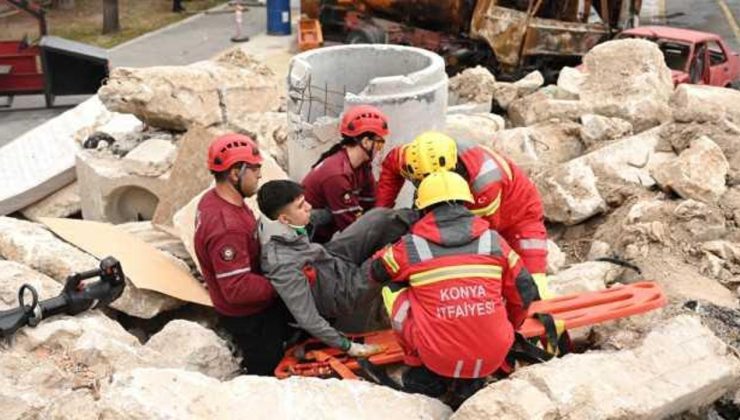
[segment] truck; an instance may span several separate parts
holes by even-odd
[[[666,64],[671,71],[674,86],[683,83],[702,84],[729,88],[734,87],[740,89],[740,54],[732,50],[724,39],[717,34],[686,29],[662,26],[645,26],[637,28],[628,29],[620,34],[618,38],[634,38],[645,39],[656,43],[664,55]]]
[[[516,79],[533,70],[540,70],[548,80],[553,80],[564,65],[578,65],[583,55],[598,43],[610,39],[623,29],[636,25],[642,0],[302,0],[302,11],[308,19],[315,19],[320,25],[323,38],[328,41],[351,43],[386,43],[415,46],[438,52],[445,60],[449,74],[454,74],[467,67],[478,65],[485,66],[501,79]]]

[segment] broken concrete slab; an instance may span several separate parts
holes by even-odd
[[[130,173],[141,176],[150,177],[155,177],[163,175],[171,168],[174,161],[177,150],[176,146],[170,141],[161,139],[150,139],[144,141],[128,153],[123,157],[122,162]]]
[[[487,68],[480,66],[466,69],[449,79],[449,105],[456,105],[470,103],[482,103],[490,105],[496,81],[494,76]]]
[[[534,180],[541,195],[546,219],[552,222],[557,222],[569,225],[574,225],[606,210],[608,206],[596,187],[596,178],[590,166],[581,160],[573,160],[567,164],[558,166],[539,174]]]
[[[696,121],[700,122],[711,121],[718,121],[725,117],[740,125],[740,91],[732,89],[704,85],[682,84],[676,88],[671,99],[671,105],[674,109],[674,119],[681,122]]]
[[[564,295],[589,292],[602,290],[615,281],[624,271],[624,267],[607,262],[589,261],[573,265],[549,277],[550,290],[557,295]]]
[[[631,135],[633,130],[631,123],[622,119],[606,117],[594,114],[586,114],[581,116],[580,121],[582,126],[580,132],[581,138],[587,148],[593,146],[597,143],[610,140],[619,139]]]
[[[63,283],[69,275],[97,268],[99,264],[97,259],[75,247],[57,238],[42,225],[7,217],[0,217],[0,254],[3,258],[24,264],[54,279],[58,282]],[[144,318],[150,318],[163,311],[169,310],[180,305],[180,302],[161,294],[138,289],[127,280],[127,284],[122,296],[111,305],[115,309],[133,316]]]
[[[717,202],[727,189],[726,184],[726,178],[730,168],[728,163],[720,147],[708,137],[704,136],[692,141],[689,148],[681,152],[678,158],[662,164],[652,169],[651,174],[662,188],[674,191],[683,198],[699,200],[705,202]]]
[[[194,124],[209,126],[226,123],[247,113],[271,111],[279,109],[278,81],[271,71],[262,71],[254,68],[238,66],[227,61],[202,61],[186,66],[158,66],[143,68],[129,68],[121,67],[113,69],[108,80],[98,93],[102,101],[108,109],[133,114],[152,126],[176,130],[186,130]]]
[[[508,108],[508,115],[511,121],[514,126],[529,126],[538,123],[552,120],[567,121],[577,121],[581,115],[593,112],[591,105],[582,101],[556,99],[552,98],[543,92],[539,91],[535,93],[518,99],[512,102]]]
[[[562,122],[560,123],[543,123],[528,127],[520,127],[498,131],[491,135],[492,139],[490,145],[496,150],[510,158],[519,166],[528,172],[538,168],[542,168],[569,161],[581,155],[585,149],[584,145],[580,138],[580,125],[572,122]]]
[[[509,82],[496,82],[493,87],[493,100],[495,104],[499,107],[504,110],[508,110],[511,103],[520,97],[519,90],[513,83]]]
[[[734,387],[740,377],[740,362],[730,349],[695,317],[681,316],[667,321],[650,332],[635,349],[613,352],[591,352],[583,354],[573,354],[542,364],[530,366],[515,372],[510,380],[494,383],[476,394],[462,405],[451,418],[457,420],[500,418],[512,419],[549,418],[584,418],[616,419],[629,418],[652,419],[664,418],[711,404],[726,392]]]
[[[563,253],[555,242],[549,239],[547,241],[547,274],[554,274],[560,271],[565,264],[566,260],[566,255]]]
[[[11,309],[19,307],[18,296],[18,292],[21,286],[25,284],[31,285],[38,293],[39,299],[46,299],[57,296],[62,291],[62,286],[59,282],[23,264],[12,261],[0,260],[0,311]]]
[[[588,52],[584,58],[586,78],[580,88],[580,97],[595,113],[606,116],[622,118],[632,123],[636,133],[670,120],[671,114],[668,102],[673,92],[673,85],[670,70],[667,66],[662,52],[654,42],[638,39],[622,39],[599,44]]]
[[[560,70],[557,82],[558,91],[564,93],[556,99],[570,99],[575,100],[579,99],[581,86],[586,79],[586,75],[578,69],[566,66]]]
[[[208,186],[213,179],[207,167],[207,160],[208,146],[216,136],[226,132],[219,129],[207,129],[197,125],[191,127],[181,139],[173,167],[166,183],[167,188],[163,189],[156,205],[156,209],[151,220],[155,225],[167,228],[172,226],[172,217],[177,210],[187,203],[190,199]]]
[[[102,152],[84,150],[77,153],[77,177],[79,181],[83,217],[88,220],[99,221],[107,221],[113,223],[122,223],[134,221],[151,220],[157,205],[166,191],[171,188],[169,184],[169,173],[154,177],[137,175],[131,171],[126,161],[106,153]]]
[[[338,415],[354,419],[386,418],[391,419],[414,418],[447,419],[453,411],[438,400],[416,394],[407,394],[363,381],[324,380],[313,378],[290,378],[285,380],[256,376],[240,376],[228,382],[221,382],[198,373],[171,369],[150,369],[144,368],[116,374],[110,384],[104,385],[99,403],[100,412],[110,419],[147,419],[160,416],[166,417],[224,419],[230,417],[225,413],[248,412],[250,418],[259,419],[316,418],[334,418]]]
[[[232,355],[228,344],[213,331],[194,322],[183,320],[173,320],[166,324],[162,330],[151,337],[144,347],[160,353],[177,362],[180,367],[186,370],[200,372],[214,378],[226,379],[234,376],[240,369],[238,362]]]
[[[29,220],[38,222],[41,217],[68,217],[77,214],[81,212],[81,198],[79,194],[79,184],[75,181],[62,188],[48,196],[22,209],[21,214]]]
[[[239,118],[231,120],[229,126],[254,138],[262,149],[267,151],[286,172],[288,168],[288,147],[287,143],[288,133],[288,118],[286,113],[282,112],[267,112],[265,113],[256,113],[246,114]]]
[[[0,148],[0,166],[8,176],[0,177],[0,215],[5,215],[21,209],[38,201],[75,180],[75,155],[80,147],[80,141],[99,127],[116,120],[115,126],[119,129],[132,129],[140,125],[139,121],[132,117],[108,112],[95,95],[79,105],[33,129]]]
[[[520,79],[513,83],[513,84],[517,89],[519,96],[525,96],[533,93],[543,86],[545,81],[543,75],[537,70],[536,70],[529,73],[524,77]]]
[[[475,113],[473,114],[447,114],[446,119],[445,127],[442,131],[454,139],[466,141],[481,145],[490,146],[493,137],[495,133],[505,128],[505,122],[502,116],[489,113]]]

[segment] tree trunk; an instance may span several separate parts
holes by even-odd
[[[69,10],[74,8],[75,6],[75,0],[53,0],[52,5],[52,7],[56,9]]]
[[[118,6],[118,0],[103,0],[103,34],[107,34],[119,31],[120,27],[119,23]]]

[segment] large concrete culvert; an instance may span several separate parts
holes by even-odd
[[[445,61],[437,54],[418,48],[399,46],[366,44],[362,45],[347,45],[323,48],[299,54],[291,60],[288,78],[289,156],[289,172],[292,179],[300,181],[320,155],[339,139],[337,125],[342,112],[353,105],[367,104],[377,106],[389,116],[390,134],[384,153],[397,145],[409,142],[422,131],[444,128],[448,96],[448,78],[445,72]],[[376,158],[376,167],[381,161]]]

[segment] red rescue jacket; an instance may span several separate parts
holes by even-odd
[[[485,218],[489,223],[491,228],[497,230],[509,241],[513,241],[516,233],[532,229],[532,225],[544,232],[544,214],[540,196],[535,186],[521,170],[508,159],[489,149],[473,143],[457,140],[457,144],[461,175],[468,180],[475,202],[467,207],[476,215]],[[391,150],[383,160],[377,188],[377,207],[393,207],[405,180],[402,174],[402,169],[405,165],[401,146]]]
[[[532,278],[522,264],[518,256],[487,222],[461,206],[441,206],[428,213],[413,226],[410,233],[394,244],[378,252],[372,261],[371,272],[376,281],[408,282],[410,308],[395,308],[393,323],[403,323],[406,310],[413,325],[411,341],[423,364],[436,373],[448,377],[476,378],[489,375],[502,364],[514,340],[514,331],[526,318],[527,309],[537,292]]]

